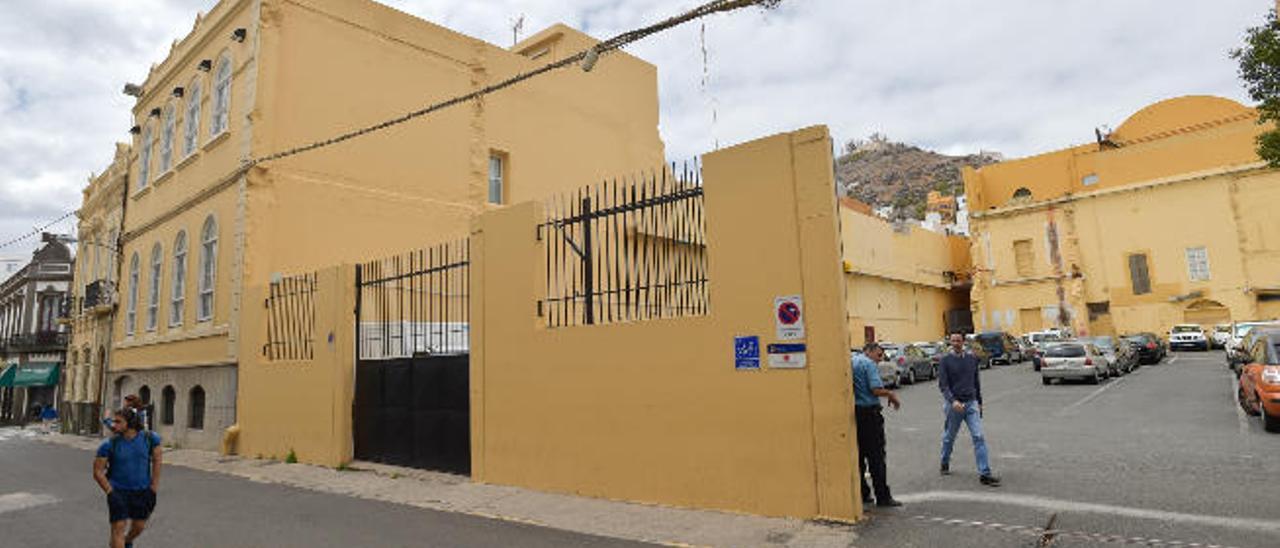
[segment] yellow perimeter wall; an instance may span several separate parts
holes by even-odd
[[[880,218],[841,206],[842,251],[845,275],[847,320],[851,341],[856,347],[866,343],[865,327],[874,327],[876,340],[902,343],[940,339],[946,332],[944,316],[948,310],[969,308],[967,291],[953,290],[947,272],[962,274],[969,269],[968,240],[963,237],[946,235],[911,226],[896,230],[892,224]]]
[[[704,165],[711,312],[707,316],[611,325],[545,328],[533,311],[545,287],[542,244],[534,239],[535,227],[543,218],[539,204],[522,204],[480,217],[472,233],[472,288],[484,288],[472,297],[472,472],[476,481],[609,498],[784,516],[853,519],[859,516],[847,333],[845,329],[830,137],[823,127],[758,140],[705,156]],[[762,346],[775,341],[774,297],[797,294],[804,296],[808,368],[787,370],[735,371],[734,336],[760,335]]]
[[[269,361],[263,357],[262,346],[266,343],[267,313],[253,313],[244,315],[245,336],[241,341],[242,362],[238,372],[238,419],[241,429],[237,452],[244,456],[283,459],[292,450],[301,462],[333,466],[351,462],[353,453],[354,341],[355,278],[353,265],[342,265],[319,270],[316,275],[313,359],[304,361]],[[247,288],[245,298],[261,307],[268,295],[267,287],[259,285]]]

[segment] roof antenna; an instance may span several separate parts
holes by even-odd
[[[525,19],[525,15],[521,13],[517,18],[513,20],[512,26],[513,38],[513,47],[519,42],[519,35],[523,28],[524,23]]]

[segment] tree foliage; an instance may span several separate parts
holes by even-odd
[[[1259,123],[1280,123],[1280,24],[1275,10],[1269,12],[1263,25],[1247,29],[1245,45],[1230,52],[1231,57],[1239,63],[1239,75],[1250,97],[1258,103]],[[1257,137],[1257,154],[1273,167],[1280,167],[1280,130],[1273,129]]]

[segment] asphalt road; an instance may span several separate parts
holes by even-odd
[[[1244,547],[1280,547],[1280,434],[1266,434],[1258,420],[1240,414],[1234,399],[1234,381],[1221,352],[1174,353],[1161,364],[1143,367],[1131,375],[1097,385],[1078,383],[1044,386],[1028,363],[981,371],[986,404],[984,425],[994,471],[1005,483],[998,489],[980,486],[967,431],[962,428],[951,462],[952,476],[942,477],[938,471],[943,407],[935,382],[925,382],[898,390],[904,405],[900,412],[885,410],[890,482],[896,497],[907,503],[903,509],[873,511],[872,519],[856,527],[861,547],[950,546],[960,547],[1041,546],[1038,536],[1016,527],[1044,527],[1056,512],[1056,528],[1079,534],[1057,536],[1048,546],[1104,546],[1120,542],[1087,535],[1117,535],[1162,541]]]
[[[165,467],[158,507],[137,547],[357,547],[388,546],[441,547],[504,546],[569,547],[622,547],[646,545],[528,525],[302,490],[172,466]],[[0,546],[8,548],[106,546],[108,523],[104,496],[91,479],[90,454],[82,450],[25,439],[0,439]]]

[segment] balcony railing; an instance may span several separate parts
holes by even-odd
[[[68,342],[68,333],[55,331],[42,331],[32,334],[24,334],[12,336],[5,339],[0,339],[0,345],[6,353],[29,352],[51,352],[65,350]]]
[[[89,310],[95,310],[101,307],[111,307],[114,303],[115,289],[113,281],[108,280],[98,280],[89,284],[85,289],[83,305],[84,309]]]

